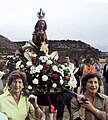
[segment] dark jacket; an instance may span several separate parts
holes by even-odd
[[[108,81],[108,64],[106,64],[104,65],[103,74],[104,78],[105,77],[107,83]]]

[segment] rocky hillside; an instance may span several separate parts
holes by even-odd
[[[80,41],[72,40],[49,40],[49,51],[51,52],[57,50],[59,54],[60,58],[64,58],[65,55],[68,55],[73,58],[73,57],[76,58],[84,58],[88,56],[95,57],[99,57],[97,56],[101,57],[102,52],[97,49],[94,48],[88,44],[85,43],[79,40]],[[20,42],[13,42],[7,38],[3,37],[5,36],[0,35],[0,57],[6,55],[4,56],[9,55],[14,55],[15,50],[19,48],[20,46],[24,45],[26,41]]]
[[[49,47],[51,51],[57,50],[59,53],[59,54],[63,56],[68,55],[72,57],[73,58],[79,58],[77,59],[82,58],[84,58],[88,56],[94,57],[95,56],[100,56],[101,52],[102,51],[98,51],[100,50],[94,48],[88,44],[85,43],[79,40],[80,41],[72,40],[60,40],[62,41],[58,40],[54,41],[56,40],[52,41],[49,41]]]
[[[1,35],[0,36],[0,58],[2,56],[9,55],[13,55],[16,49],[19,48],[19,45],[14,43],[7,38]]]

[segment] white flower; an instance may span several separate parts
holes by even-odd
[[[19,67],[24,68],[24,65],[23,64]]]
[[[28,89],[31,90],[32,88],[31,84],[30,86],[29,84]]]
[[[53,71],[59,72],[58,71],[58,67],[55,65],[52,66]]]
[[[54,82],[52,85],[53,88],[56,88],[57,86],[56,82],[55,84]]]
[[[30,74],[32,74],[36,73],[36,67],[35,66],[31,66],[30,69]]]
[[[36,67],[35,71],[36,73],[40,73],[40,68],[38,67]]]
[[[63,85],[64,82],[62,78],[60,81],[61,86],[62,85]]]
[[[53,63],[52,60],[48,60],[46,63],[50,65]]]
[[[39,83],[38,79],[35,78],[32,82],[34,83],[32,84],[38,84]]]
[[[63,69],[59,68],[59,72],[64,78],[64,73]]]
[[[16,64],[16,68],[15,66],[16,69],[20,68],[21,62],[23,61],[18,61]]]
[[[33,74],[37,72],[34,70],[30,70],[30,74]]]
[[[72,88],[76,88],[77,86],[75,81],[71,81],[71,79],[68,83],[69,87],[70,85],[70,90]]]
[[[43,65],[40,64],[36,67],[39,68],[41,71],[43,69]]]
[[[33,70],[37,67],[34,66],[31,66],[30,69]]]
[[[48,80],[48,76],[47,75],[43,75],[42,78],[43,81],[47,81]]]
[[[32,62],[31,61],[27,61],[26,65],[29,67],[32,66]]]
[[[30,70],[30,74],[39,73],[40,73],[40,69],[38,67],[32,66],[31,66]]]
[[[36,77],[39,77],[39,74],[37,74]]]
[[[40,56],[40,58],[39,58],[43,64],[44,63],[48,60],[48,57],[46,56]]]
[[[69,71],[68,74],[70,77],[72,75]]]
[[[61,67],[64,71],[66,69],[65,65],[62,64]]]

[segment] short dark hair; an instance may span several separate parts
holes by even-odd
[[[8,78],[8,86],[10,86],[14,80],[18,79],[16,78],[21,78],[25,89],[27,85],[27,83],[26,74],[23,72],[18,70],[14,70],[16,71],[11,72]]]
[[[86,63],[91,63],[92,59],[91,61],[91,58],[86,58],[85,63],[88,64]]]
[[[86,91],[86,87],[87,81],[91,78],[97,77],[96,78],[98,79],[99,85],[100,87],[101,83],[101,79],[98,73],[96,72],[92,72],[85,74],[81,79],[81,83],[83,91],[84,93]],[[99,89],[100,91],[100,88]]]

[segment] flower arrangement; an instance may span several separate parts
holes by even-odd
[[[72,73],[69,67],[65,66],[65,65],[60,63],[58,53],[57,51],[52,52],[51,54],[47,54],[39,56],[35,53],[33,49],[31,50],[30,48],[26,48],[23,53],[23,55],[20,55],[19,60],[18,57],[15,65],[15,69],[19,69],[26,72],[28,84],[26,91],[29,93],[42,94],[50,93],[55,92],[60,92],[62,87],[68,87],[72,88],[76,86],[76,84],[74,80],[72,80]]]

